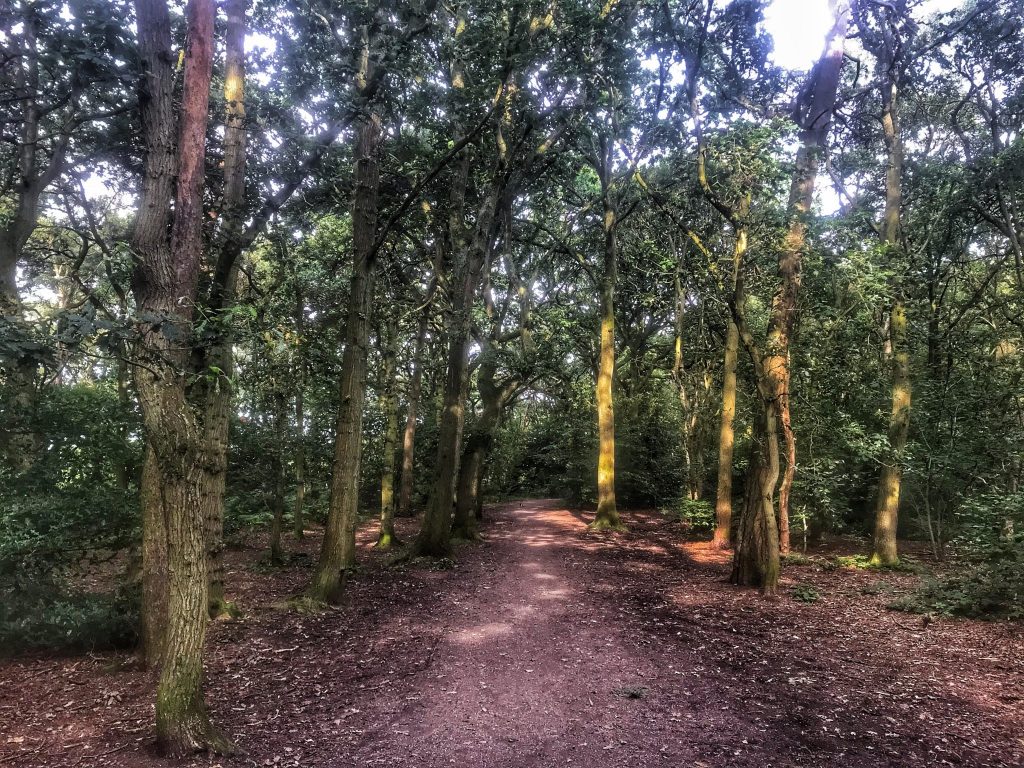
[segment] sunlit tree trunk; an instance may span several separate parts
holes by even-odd
[[[354,256],[339,393],[339,401],[328,517],[318,563],[307,591],[309,597],[320,602],[336,602],[344,585],[342,574],[355,564],[355,530],[358,518],[358,497],[362,450],[362,423],[366,389],[366,362],[376,269],[375,243],[378,213],[380,116],[372,111],[363,119],[355,149],[355,186],[352,221]]]
[[[598,504],[595,519],[591,525],[596,530],[620,528],[622,524],[617,510],[615,490],[615,428],[613,395],[615,360],[615,313],[614,294],[617,277],[617,213],[609,187],[610,161],[605,159],[605,168],[601,175],[603,212],[602,223],[604,237],[602,270],[599,281],[599,311],[600,315],[599,360],[596,389],[599,443],[597,481]]]
[[[911,413],[911,382],[907,344],[907,317],[900,284],[896,284],[892,306],[889,311],[886,355],[891,367],[891,409],[888,433],[889,450],[882,466],[874,509],[875,517],[874,546],[871,563],[889,565],[898,563],[897,533],[902,474],[902,454],[907,444]],[[897,103],[897,90],[895,82],[889,81],[885,95],[882,122],[887,152],[885,200],[881,237],[888,257],[900,262],[902,229],[901,225],[903,146]]]
[[[767,529],[777,525],[773,507],[774,490],[779,474],[778,429],[782,428],[787,444],[787,452],[796,450],[789,418],[789,347],[795,327],[802,266],[817,171],[831,121],[839,84],[850,12],[849,0],[833,0],[834,23],[828,35],[824,53],[810,74],[794,110],[794,120],[800,127],[801,146],[798,151],[788,204],[789,225],[778,259],[779,285],[773,297],[763,354],[758,350],[750,332],[744,328],[742,300],[734,300],[732,310],[743,342],[754,364],[760,413],[755,422],[754,439],[746,486],[747,497],[734,559],[733,579],[735,583],[759,586],[767,596],[777,591],[779,550],[789,550],[788,510],[784,513],[780,510],[779,530],[769,536]],[[772,553],[766,549],[767,542],[778,545]],[[742,288],[737,288],[737,296],[742,298]]]
[[[207,531],[210,615],[214,618],[230,614],[231,608],[225,597],[223,558],[223,506],[227,472],[234,364],[232,330],[224,324],[222,312],[234,302],[237,278],[237,263],[240,256],[245,198],[246,137],[244,41],[245,37],[247,0],[228,0],[223,4],[226,14],[224,92],[225,103],[224,134],[224,182],[220,230],[216,236],[218,247],[212,249],[215,259],[215,283],[211,292],[209,314],[218,320],[212,324],[213,337],[199,360],[201,386],[197,388],[199,399],[203,402],[205,455],[202,500]]]
[[[732,481],[735,438],[734,428],[737,390],[737,369],[739,342],[739,331],[731,316],[728,322],[724,354],[722,389],[722,401],[719,430],[719,447],[716,501],[716,524],[712,545],[721,549],[728,549],[732,534]],[[747,229],[741,226],[736,233],[732,259],[732,277],[735,288],[747,247]]]
[[[394,487],[395,483],[396,455],[398,440],[397,365],[398,330],[396,317],[393,313],[383,325],[381,344],[383,361],[382,375],[384,387],[381,398],[381,407],[384,419],[383,462],[381,481],[381,492],[380,527],[377,544],[377,548],[388,549],[397,541],[394,527],[395,505]]]

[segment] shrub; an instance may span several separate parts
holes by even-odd
[[[56,589],[38,586],[0,595],[0,655],[43,649],[63,651],[88,651],[130,647],[137,642],[138,610],[138,598],[134,592],[124,591],[114,594],[64,593]]]
[[[675,518],[686,527],[688,533],[699,535],[708,535],[713,532],[716,524],[715,512],[714,507],[710,502],[702,500],[694,500],[685,497],[676,501],[672,507],[662,511],[667,515]]]

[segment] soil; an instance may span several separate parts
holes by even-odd
[[[304,586],[319,537],[287,542],[296,556],[290,566],[270,570],[254,547],[230,552],[227,579],[246,615],[210,627],[206,694],[213,717],[245,753],[231,758],[201,755],[183,764],[197,766],[382,766],[428,768],[436,766],[752,766],[1024,766],[1024,637],[1020,625],[922,618],[888,611],[885,605],[918,582],[914,574],[823,567],[824,557],[784,569],[782,597],[774,602],[726,583],[729,555],[684,539],[678,525],[653,512],[626,513],[627,532],[589,533],[587,513],[571,512],[552,500],[489,506],[482,543],[462,546],[452,561],[393,563],[393,555],[374,551],[371,523],[360,530],[362,568],[349,583],[344,606],[309,616],[275,607]],[[0,663],[0,766],[167,766],[151,749],[153,681],[127,653],[71,657],[35,656]],[[412,537],[416,521],[399,520],[399,536]]]

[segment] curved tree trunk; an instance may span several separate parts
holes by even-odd
[[[850,0],[833,0],[834,21],[822,57],[811,72],[794,109],[794,120],[800,127],[801,146],[798,150],[788,203],[789,226],[778,258],[779,285],[774,294],[768,322],[764,354],[760,353],[743,319],[741,301],[733,302],[734,320],[754,364],[760,413],[755,426],[755,448],[748,466],[747,493],[740,537],[736,550],[733,578],[736,583],[759,585],[766,595],[777,590],[779,548],[785,553],[789,548],[788,508],[780,508],[778,531],[769,536],[765,528],[777,526],[773,505],[774,487],[779,475],[778,431],[781,425],[785,431],[791,471],[795,471],[795,441],[789,421],[790,345],[796,325],[802,265],[820,155],[823,151],[835,104],[843,60],[846,34],[850,16]],[[766,541],[778,546],[773,553],[766,552]],[[764,484],[770,479],[770,488]]]

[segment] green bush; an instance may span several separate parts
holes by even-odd
[[[33,650],[86,651],[131,647],[137,642],[138,610],[138,598],[134,592],[125,591],[113,594],[67,593],[39,585],[0,595],[0,656]]]
[[[684,525],[688,533],[702,536],[711,534],[715,528],[716,522],[714,506],[710,502],[702,500],[695,500],[683,497],[677,501],[669,508],[662,511],[666,514],[674,518]]]
[[[965,503],[961,513],[963,523],[954,543],[965,566],[964,570],[940,579],[927,580],[916,592],[893,603],[893,608],[915,612],[932,612],[940,615],[1024,620],[1024,490],[1015,494],[995,493],[979,494]]]

